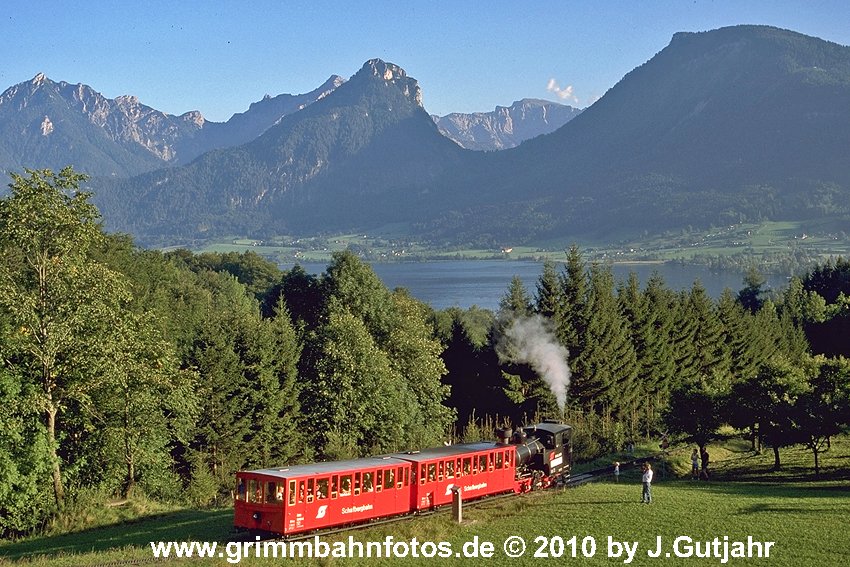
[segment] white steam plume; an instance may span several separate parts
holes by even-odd
[[[568,363],[568,350],[559,343],[550,327],[548,319],[538,315],[528,317],[520,316],[509,323],[497,348],[499,360],[529,364],[548,385],[555,396],[560,410],[564,411],[571,373]]]

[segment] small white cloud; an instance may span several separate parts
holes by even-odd
[[[574,94],[574,88],[571,84],[565,87],[560,87],[556,80],[554,78],[550,78],[546,86],[547,91],[554,93],[559,99],[569,101],[578,104],[579,100]]]

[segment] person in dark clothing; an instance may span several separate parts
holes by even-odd
[[[702,466],[700,478],[704,480],[709,480],[709,469],[708,471],[709,463],[709,454],[706,448],[703,446],[701,453],[701,466]]]

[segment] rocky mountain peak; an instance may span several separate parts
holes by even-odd
[[[363,77],[375,77],[399,88],[406,97],[417,106],[423,107],[421,89],[417,81],[413,78],[408,76],[405,70],[397,65],[376,58],[368,60],[354,78]]]
[[[440,131],[459,145],[467,149],[486,151],[500,150],[514,147],[526,140],[555,131],[578,115],[581,110],[554,102],[537,99],[524,99],[514,102],[509,106],[496,106],[494,111],[467,114],[455,113],[443,117],[432,116]]]
[[[44,84],[48,79],[44,73],[38,72],[32,80],[31,83],[34,87],[38,87]]]
[[[375,58],[367,61],[361,70],[369,73],[374,76],[382,78],[386,81],[391,81],[393,80],[407,77],[406,71],[400,67],[394,64],[386,62],[378,58]]]

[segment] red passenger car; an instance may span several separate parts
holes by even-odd
[[[412,490],[411,512],[452,503],[452,489],[460,489],[461,497],[466,500],[515,490],[515,447],[490,443],[476,443],[449,446],[394,456],[411,462],[413,470],[417,472],[415,486]]]
[[[235,505],[235,526],[243,528],[286,535],[389,516],[408,513],[410,509],[412,479],[410,463],[393,457],[362,459],[241,472],[237,473],[237,491]]]

